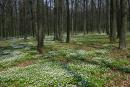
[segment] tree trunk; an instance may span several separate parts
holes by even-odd
[[[111,34],[110,33],[110,0],[106,0],[106,22],[107,20],[106,31],[107,35]]]
[[[120,29],[121,31],[120,27],[121,29],[121,11],[120,0],[117,0],[117,4],[116,2],[117,6],[117,38],[119,38],[120,34]]]
[[[66,0],[66,4],[67,14],[67,35],[66,42],[69,43],[70,41],[70,17],[69,4],[69,0]]]
[[[36,4],[37,2],[36,16],[35,14],[36,18],[36,26],[37,36],[36,34],[37,38],[37,49],[40,54],[43,54],[44,38],[44,31],[43,27],[44,23],[44,19],[45,15],[43,14],[46,12],[43,13],[44,8],[43,7],[42,0],[37,0]],[[42,16],[43,16],[43,17],[42,18]]]
[[[110,19],[110,42],[113,43],[116,41],[116,35],[117,27],[116,14],[116,0],[111,0],[110,4],[111,3]]]
[[[128,8],[128,4],[127,0],[121,0],[120,4],[121,2],[120,6],[121,4],[121,26],[120,31],[119,44],[119,48],[122,49],[126,49],[126,34],[127,26],[127,22]]]

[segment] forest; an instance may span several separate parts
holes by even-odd
[[[0,87],[130,87],[130,0],[0,0]]]

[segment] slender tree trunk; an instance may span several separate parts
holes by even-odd
[[[36,18],[36,23],[37,37],[37,49],[40,54],[43,54],[44,53],[43,49],[44,43],[44,31],[43,26],[44,28],[43,24],[44,26],[44,19],[43,19],[45,15],[44,16],[45,11],[43,14],[44,7],[43,9],[43,5],[42,2],[43,4],[42,0],[37,0],[36,4],[37,2],[36,16],[35,14]],[[43,17],[42,18],[42,16],[43,16]]]
[[[97,31],[100,35],[101,31],[101,0],[98,0],[98,23],[97,21],[98,25]]]
[[[89,0],[85,0],[83,1],[83,5],[84,17],[84,26],[83,24],[84,36],[86,34],[87,26],[87,11],[88,7],[87,9],[88,1]]]
[[[120,34],[120,29],[121,31],[120,27],[121,29],[121,11],[120,0],[117,0],[117,4],[116,2],[117,6],[117,38],[119,38]]]
[[[111,19],[110,22],[110,42],[113,43],[116,41],[116,34],[117,28],[117,24],[116,17],[117,19],[116,14],[116,0],[111,0],[111,5],[110,18]]]
[[[58,33],[59,27],[59,16],[58,11],[59,13],[58,4],[58,0],[54,0],[54,40],[60,41],[59,40],[59,31]]]
[[[110,0],[106,0],[106,22],[107,20],[106,31],[107,35],[111,34],[110,33]]]
[[[121,0],[120,4],[121,2],[121,24],[120,35],[119,40],[120,38],[119,43],[119,48],[122,49],[126,49],[126,34],[127,26],[127,22],[128,8],[128,1],[126,0]]]
[[[69,4],[69,0],[66,0],[66,4],[67,14],[67,35],[66,42],[69,43],[70,41],[70,17]]]

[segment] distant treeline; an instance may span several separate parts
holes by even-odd
[[[70,42],[71,35],[74,35],[80,33],[86,34],[89,33],[105,33],[110,36],[110,40],[113,44],[115,42],[116,38],[119,38],[120,42],[120,48],[126,48],[126,35],[125,37],[126,33],[130,31],[129,22],[130,24],[130,0],[0,0],[0,39],[4,39],[10,37],[22,37],[26,40],[28,36],[33,36],[37,38],[38,44],[38,49],[41,54],[42,52],[41,47],[42,49],[43,45],[45,35],[54,35],[54,40],[62,41],[63,39],[63,34],[67,32],[67,35],[66,42]]]

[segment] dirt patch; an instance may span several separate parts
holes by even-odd
[[[113,71],[113,69],[110,73],[109,71],[109,74],[107,74],[109,77],[113,74],[111,73],[116,73],[116,76],[111,80],[109,80],[111,81],[107,83],[104,87],[130,87],[130,74],[123,73],[118,71]]]
[[[122,87],[130,87],[130,75],[128,75],[127,78],[127,80],[123,81],[123,83]]]
[[[111,58],[128,58],[126,57],[130,54],[130,50],[123,50],[115,49],[113,50],[107,55]]]
[[[34,64],[34,60],[27,60],[29,61],[25,61],[17,65],[19,67],[24,67]]]

